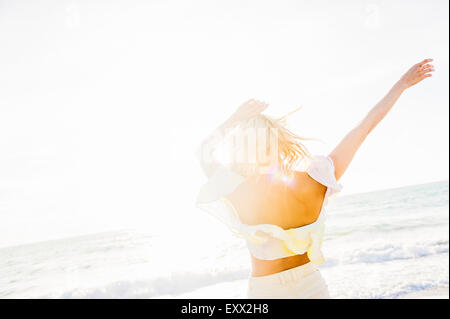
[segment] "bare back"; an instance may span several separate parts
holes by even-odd
[[[276,180],[269,180],[267,176],[263,175],[249,179],[240,185],[234,192],[227,196],[231,202],[243,223],[251,225],[264,224],[273,224],[285,229],[295,228],[313,223],[319,216],[323,203],[326,187],[322,185],[313,179],[305,172],[295,172],[294,179],[289,184],[280,179]],[[306,252],[305,254],[288,257],[275,260],[261,260],[251,256],[252,260],[252,276],[263,276],[275,273],[305,264],[309,261]]]

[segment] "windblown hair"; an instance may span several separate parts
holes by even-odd
[[[232,156],[231,168],[240,174],[247,177],[272,170],[275,168],[279,170],[285,175],[290,176],[297,167],[297,166],[310,157],[309,152],[302,142],[309,139],[300,137],[295,134],[286,127],[286,118],[296,110],[278,119],[274,119],[268,116],[262,114],[242,122],[237,127],[231,135],[245,140],[237,148],[235,142],[231,148]],[[264,163],[258,160],[254,161],[249,160],[249,155],[253,150],[257,153],[264,152],[272,155],[270,163]],[[252,151],[247,134],[243,132],[250,130],[256,131],[261,130],[266,134],[265,138],[256,132],[252,135],[256,138],[256,144]],[[240,152],[246,154],[243,159],[237,161],[237,153]],[[237,134],[236,132],[241,132],[241,134]],[[265,147],[265,150],[260,148]]]

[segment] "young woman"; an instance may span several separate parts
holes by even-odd
[[[342,188],[338,181],[347,169],[357,150],[368,135],[387,114],[405,90],[431,76],[434,68],[430,63],[432,59],[426,59],[410,68],[363,120],[349,132],[328,156],[310,156],[302,143],[302,139],[286,129],[283,122],[284,118],[277,120],[261,114],[269,105],[258,101],[250,100],[242,104],[233,115],[215,130],[213,134],[202,143],[199,156],[202,167],[208,178],[207,184],[201,189],[197,202],[198,206],[213,214],[226,224],[237,235],[245,239],[251,256],[252,268],[248,289],[248,298],[329,298],[328,289],[316,265],[324,263],[321,246],[324,229],[325,208],[329,197],[339,192]],[[231,159],[227,165],[222,164],[214,159],[214,151],[220,142],[229,141]],[[305,163],[305,170],[296,170],[301,162]]]

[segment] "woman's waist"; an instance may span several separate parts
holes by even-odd
[[[281,258],[273,260],[266,260],[258,259],[251,255],[252,265],[252,271],[251,276],[256,277],[267,276],[285,271],[301,266],[308,264],[310,261],[306,253],[304,254],[298,255]]]
[[[269,275],[256,277],[250,276],[248,283],[248,297],[257,299],[264,298],[284,298],[329,298],[327,286],[317,266],[311,262]]]
[[[287,284],[292,283],[299,283],[307,286],[314,283],[316,280],[321,278],[321,276],[316,265],[310,262],[308,263],[268,275],[262,276],[250,276],[249,281],[250,286],[255,289],[269,287],[281,287]]]

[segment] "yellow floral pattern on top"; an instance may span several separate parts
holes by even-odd
[[[270,224],[248,225],[241,222],[237,213],[232,205],[225,196],[230,193],[246,179],[225,167],[219,167],[202,188],[197,199],[197,205],[216,217],[228,226],[234,234],[246,240],[247,246],[251,254],[258,259],[272,260],[306,253],[313,264],[323,264],[325,261],[321,248],[325,227],[326,206],[330,197],[341,191],[342,187],[335,179],[334,166],[331,158],[323,156],[315,156],[311,160],[306,170],[307,174],[327,188],[321,211],[316,221],[311,224],[296,228],[284,229],[276,225]]]

